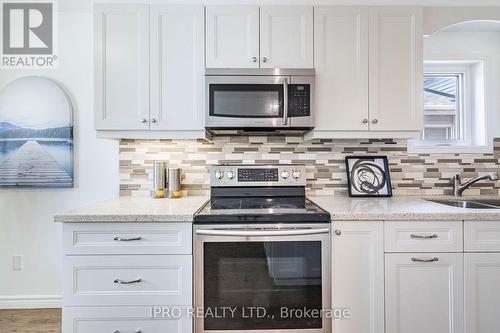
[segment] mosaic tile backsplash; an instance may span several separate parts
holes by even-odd
[[[197,140],[120,140],[120,196],[148,196],[151,188],[153,162],[157,160],[165,160],[168,165],[182,168],[182,181],[184,195],[209,194],[209,165],[226,163],[231,164],[305,164],[307,171],[307,190],[309,195],[330,195],[347,193],[347,182],[344,158],[348,155],[388,155],[394,195],[451,195],[450,178],[461,172],[466,180],[483,172],[500,171],[500,139],[495,139],[493,154],[408,154],[405,140],[321,140],[305,141],[300,137],[214,137],[212,141]],[[469,195],[498,195],[500,191],[500,182],[478,182],[465,193]]]

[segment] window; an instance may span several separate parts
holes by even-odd
[[[476,152],[481,151],[488,152],[492,149],[487,143],[487,130],[484,87],[485,83],[484,65],[483,61],[467,60],[441,60],[424,62],[423,93],[424,126],[419,138],[408,141],[408,151],[414,153],[426,153],[430,152],[439,153]]]
[[[452,141],[465,139],[464,118],[464,103],[462,102],[464,73],[454,73],[432,74],[424,74],[424,129],[421,135],[422,140],[445,144]]]

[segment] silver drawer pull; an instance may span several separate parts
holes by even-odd
[[[435,262],[439,261],[439,258],[435,257],[431,258],[419,258],[413,257],[410,259],[414,262]]]
[[[438,238],[438,235],[436,234],[426,235],[422,235],[412,234],[409,236],[413,239],[431,239]]]
[[[128,281],[127,281],[119,279],[115,279],[114,282],[116,284],[131,284],[138,283],[142,282],[142,279],[141,278],[137,278],[139,279]]]
[[[133,332],[135,333],[142,333],[142,330],[137,330],[135,331]],[[118,330],[116,330],[112,333],[122,333]]]
[[[138,241],[142,239],[141,235],[136,237],[128,238],[118,237],[114,237],[114,241]]]

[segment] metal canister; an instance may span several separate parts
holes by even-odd
[[[153,167],[153,185],[152,189],[151,194],[153,198],[166,198],[166,173],[165,162],[161,161],[155,161]]]
[[[182,193],[181,192],[181,169],[179,168],[168,168],[168,173],[167,171],[168,179],[168,197],[171,198],[177,198],[181,197]]]

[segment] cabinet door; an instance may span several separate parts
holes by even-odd
[[[203,84],[204,64],[203,60],[204,48],[203,21],[204,23],[203,7],[198,5],[151,5],[150,27],[151,35],[151,130],[200,130],[204,129],[203,105],[204,101],[204,91]]]
[[[500,319],[499,315],[500,303],[500,253],[483,253],[471,254],[465,253],[465,323],[467,333],[495,333],[500,332]]]
[[[235,5],[206,6],[206,68],[259,68],[259,6]]]
[[[442,253],[415,253],[411,254],[385,254],[386,333],[463,333],[463,253],[446,254]]]
[[[149,10],[147,5],[131,4],[95,4],[94,22],[95,42],[95,126],[96,130],[140,130],[149,129]]]
[[[423,59],[422,9],[411,7],[372,7],[370,11],[370,20],[369,24],[370,38],[369,50],[370,56],[369,66],[370,94],[369,98],[370,130],[380,130],[390,131],[421,130],[423,125],[423,85],[422,81]]]
[[[333,309],[351,309],[351,319],[333,320],[333,332],[340,333],[384,333],[384,293],[383,289],[384,279],[383,226],[382,222],[335,222],[333,237],[333,256],[332,275],[333,279],[332,298]]]
[[[313,6],[262,6],[260,10],[260,55],[261,67],[266,68],[313,68]]]
[[[314,33],[316,80],[316,89],[315,130],[368,130],[368,9],[360,7],[324,6],[315,7]]]

